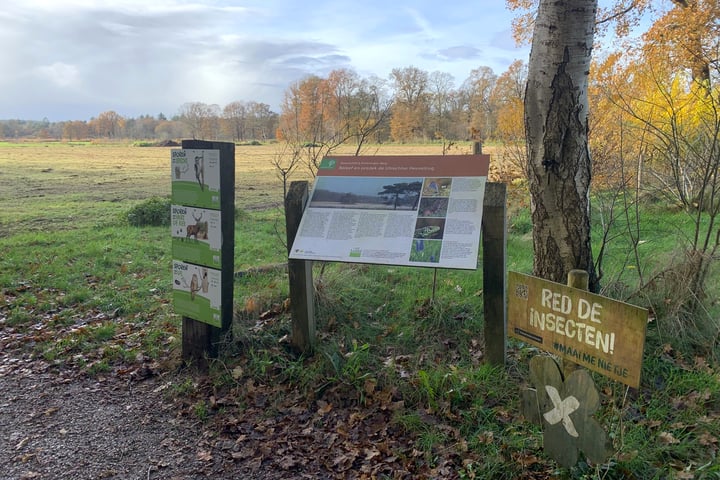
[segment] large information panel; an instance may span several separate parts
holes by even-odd
[[[172,183],[171,229],[173,264],[173,300],[175,311],[183,316],[218,327],[222,325],[221,283],[222,253],[222,238],[220,200],[220,163],[218,150],[174,149],[171,151]]]
[[[489,155],[452,155],[448,156],[335,156],[323,158],[314,185],[289,256],[293,259],[318,260],[467,269],[476,269],[483,207],[483,197],[489,166]]]
[[[514,337],[635,388],[639,386],[648,313],[646,309],[543,279],[509,271],[508,280],[508,333]]]

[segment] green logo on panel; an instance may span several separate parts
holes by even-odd
[[[328,158],[323,158],[319,166],[319,169],[334,169],[336,165],[337,161],[336,159]]]

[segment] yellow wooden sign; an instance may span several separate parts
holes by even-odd
[[[639,386],[648,313],[646,309],[539,278],[509,271],[508,280],[508,333],[513,337],[635,388]]]

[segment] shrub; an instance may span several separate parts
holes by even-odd
[[[155,197],[148,200],[135,206],[128,211],[127,216],[128,223],[133,226],[169,226],[170,222],[170,214],[171,204],[169,199],[163,199]]]
[[[532,232],[532,222],[531,213],[529,208],[520,208],[510,217],[509,228],[510,233],[518,235],[523,235]]]

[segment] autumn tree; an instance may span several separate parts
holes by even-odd
[[[654,48],[660,56],[670,58],[677,65],[690,70],[694,81],[699,84],[705,84],[709,81],[713,62],[717,62],[717,52],[712,52],[709,48],[720,34],[720,4],[715,0],[670,0],[671,8],[658,8],[657,3],[650,0],[615,0],[608,5],[598,9],[596,20],[596,31],[602,34],[610,28],[614,28],[615,34],[621,38],[626,37],[648,12],[659,12],[659,17],[655,18],[650,29],[642,36],[646,47]],[[513,30],[516,40],[521,43],[529,41],[538,5],[540,0],[506,0],[507,7],[520,12],[513,21]]]
[[[653,57],[667,57],[676,65],[687,69],[696,85],[702,86],[709,95],[711,84],[711,67],[713,63],[718,61],[717,40],[720,35],[720,4],[715,0],[672,0],[674,7],[668,11],[655,21],[644,37],[646,51]]]
[[[319,76],[311,75],[291,85],[285,93],[281,108],[277,137],[284,142],[285,156],[290,155],[289,164],[300,162],[314,175],[322,158],[339,145],[333,135],[333,131],[331,127],[333,116],[331,109],[333,103],[330,87],[326,81]]]
[[[357,147],[355,152],[356,156],[360,154],[360,148],[365,144],[371,141],[376,143],[386,141],[390,138],[389,120],[391,115],[392,99],[387,90],[386,86],[387,82],[379,77],[372,76],[366,79],[362,79],[355,95],[357,107],[355,113],[356,120],[354,129]]]
[[[189,133],[193,139],[202,139],[213,140],[218,138],[219,134],[219,125],[220,109],[218,105],[210,105],[200,102],[191,102],[181,105],[179,113],[179,118],[187,127]]]
[[[654,5],[650,0],[616,0],[609,8],[596,10],[597,1],[506,0],[512,8],[528,9],[528,14],[518,20],[516,33],[527,34],[529,25],[534,25],[528,88],[525,101],[529,159],[528,170],[531,175],[531,193],[533,197],[533,212],[536,272],[559,281],[564,280],[564,274],[542,266],[550,258],[560,258],[566,269],[570,264],[568,258],[575,257],[576,265],[583,269],[590,248],[585,231],[584,213],[574,216],[572,212],[549,212],[546,207],[553,195],[567,204],[578,205],[578,212],[588,211],[582,199],[587,197],[590,174],[587,142],[578,142],[582,134],[573,133],[587,130],[587,103],[584,96],[593,29],[589,27],[592,20],[597,31],[602,31],[612,25],[620,36],[626,35]],[[643,49],[649,61],[646,65],[658,87],[671,80],[676,83],[683,73],[668,67],[686,69],[692,79],[689,89],[697,91],[699,86],[706,96],[711,96],[712,66],[717,60],[717,48],[713,40],[718,38],[718,3],[713,0],[672,0],[670,9],[660,15],[651,29],[643,38]],[[558,39],[563,51],[557,53],[559,60],[552,64],[538,63],[537,47],[543,45],[540,35],[544,33],[546,38]],[[542,224],[548,214],[563,218],[566,223],[581,226],[542,235],[538,232],[549,231]],[[656,88],[657,93],[672,105],[670,118],[683,111],[677,101],[682,90]],[[556,152],[573,151],[577,169],[564,170],[565,164]],[[688,166],[683,163],[690,156],[680,153],[675,142],[676,171],[686,171]],[[642,101],[657,113],[668,110],[648,98]],[[560,106],[551,116],[542,116],[541,112],[554,104]],[[574,39],[584,52],[578,52],[562,39]],[[571,183],[575,183],[577,195],[568,197],[573,192],[564,188]],[[654,129],[651,123],[644,123],[643,132],[648,133]],[[543,52],[557,50],[551,43],[546,42]],[[636,78],[635,74],[626,74],[626,82]],[[575,92],[579,95],[560,95],[563,91]],[[567,30],[568,19],[577,24]],[[558,120],[572,129],[558,127]],[[580,34],[573,38],[573,29]],[[580,68],[574,62],[581,59]],[[594,283],[591,269],[591,288]],[[532,11],[537,6],[537,17]],[[583,253],[579,258],[574,252]],[[579,251],[574,245],[582,245]],[[553,100],[549,104],[544,98]]]
[[[502,165],[508,164],[516,171],[508,173],[526,172],[527,158],[527,152],[525,142],[524,115],[524,100],[527,81],[527,64],[518,60],[510,65],[507,71],[501,74],[495,82],[488,101],[493,105],[497,112],[495,116],[495,137],[503,143],[502,158]]]
[[[454,86],[454,77],[446,72],[434,71],[428,76],[429,110],[429,125],[433,132],[434,138],[449,142],[457,140],[456,131],[453,127],[453,119],[452,114],[455,109],[457,95],[456,97]]]
[[[470,138],[481,143],[493,137],[495,132],[495,117],[496,107],[494,103],[492,93],[497,80],[497,76],[490,67],[482,66],[471,71],[461,88],[461,93],[466,114],[466,123]]]
[[[163,140],[177,139],[187,136],[185,132],[185,124],[179,121],[172,121],[167,119],[165,120],[159,120],[154,131],[156,138]]]
[[[75,121],[70,121],[64,122],[63,126],[62,137],[70,141],[75,140],[87,139],[89,137],[90,129],[86,121],[82,121],[77,120]]]
[[[328,155],[342,145],[352,143],[356,145],[356,155],[374,133],[378,132],[387,120],[389,104],[381,87],[377,84],[360,79],[355,73],[349,70],[335,70],[326,78],[310,76],[292,85],[285,93],[279,120],[278,137],[285,142],[285,155],[290,154],[293,159],[299,159],[314,175],[322,158]]]
[[[392,116],[390,124],[392,138],[396,141],[403,142],[425,138],[426,134],[425,128],[429,110],[429,94],[428,90],[429,76],[427,72],[411,65],[410,67],[392,69],[390,77],[394,92],[394,103],[392,109]]]
[[[274,138],[278,120],[278,114],[272,111],[269,105],[261,102],[250,101],[246,103],[247,117],[247,123],[246,127],[248,138],[265,141],[269,139]]]
[[[292,84],[286,91],[281,106],[281,115],[279,125],[279,137],[287,141],[311,143],[320,143],[327,139],[326,132],[325,120],[330,101],[328,88],[323,79],[314,74]]]
[[[132,118],[126,119],[125,131],[127,136],[134,139],[150,139],[155,137],[155,130],[159,121],[150,115],[142,115],[137,118]]]
[[[222,116],[221,129],[226,136],[234,141],[240,141],[245,140],[247,131],[247,119],[248,115],[247,108],[244,102],[236,101],[228,104],[223,108]]]
[[[599,291],[599,282],[593,259],[590,237],[590,204],[591,160],[588,141],[589,119],[588,82],[596,23],[609,24],[613,21],[627,30],[639,13],[648,6],[645,0],[618,0],[611,9],[598,11],[598,0],[505,0],[509,8],[524,10],[514,21],[514,32],[517,40],[532,39],[524,106],[524,112],[528,158],[527,173],[530,187],[533,228],[534,274],[564,284],[570,269],[588,270],[591,291]]]
[[[659,55],[653,46],[644,45],[636,49],[610,56],[598,65],[598,77],[591,88],[596,101],[610,115],[609,119],[600,118],[594,122],[593,133],[595,141],[611,139],[619,151],[612,160],[625,179],[630,178],[639,198],[643,196],[665,200],[675,208],[680,207],[691,217],[694,233],[677,246],[682,252],[668,270],[663,270],[647,285],[659,285],[661,279],[667,288],[672,278],[674,293],[664,306],[676,305],[684,312],[695,312],[705,291],[705,284],[710,266],[720,247],[720,230],[717,226],[720,212],[720,90],[711,80],[720,76],[720,66],[708,57],[704,63],[709,66],[707,79],[700,80],[691,65],[680,63],[671,55]],[[720,51],[720,37],[715,37],[715,51]],[[646,283],[637,261],[642,288]],[[624,158],[630,158],[634,161],[628,167]]]
[[[378,79],[362,79],[352,70],[342,69],[331,72],[326,80],[332,93],[332,102],[331,111],[334,118],[331,122],[336,139],[346,142],[352,142],[356,145],[355,154],[357,155],[364,144],[373,139],[377,141],[381,132],[389,117],[390,101],[385,91],[383,83]]]
[[[116,112],[114,111],[107,111],[99,114],[97,118],[91,119],[89,126],[96,136],[103,138],[116,138],[120,136],[125,125],[125,119]]]

